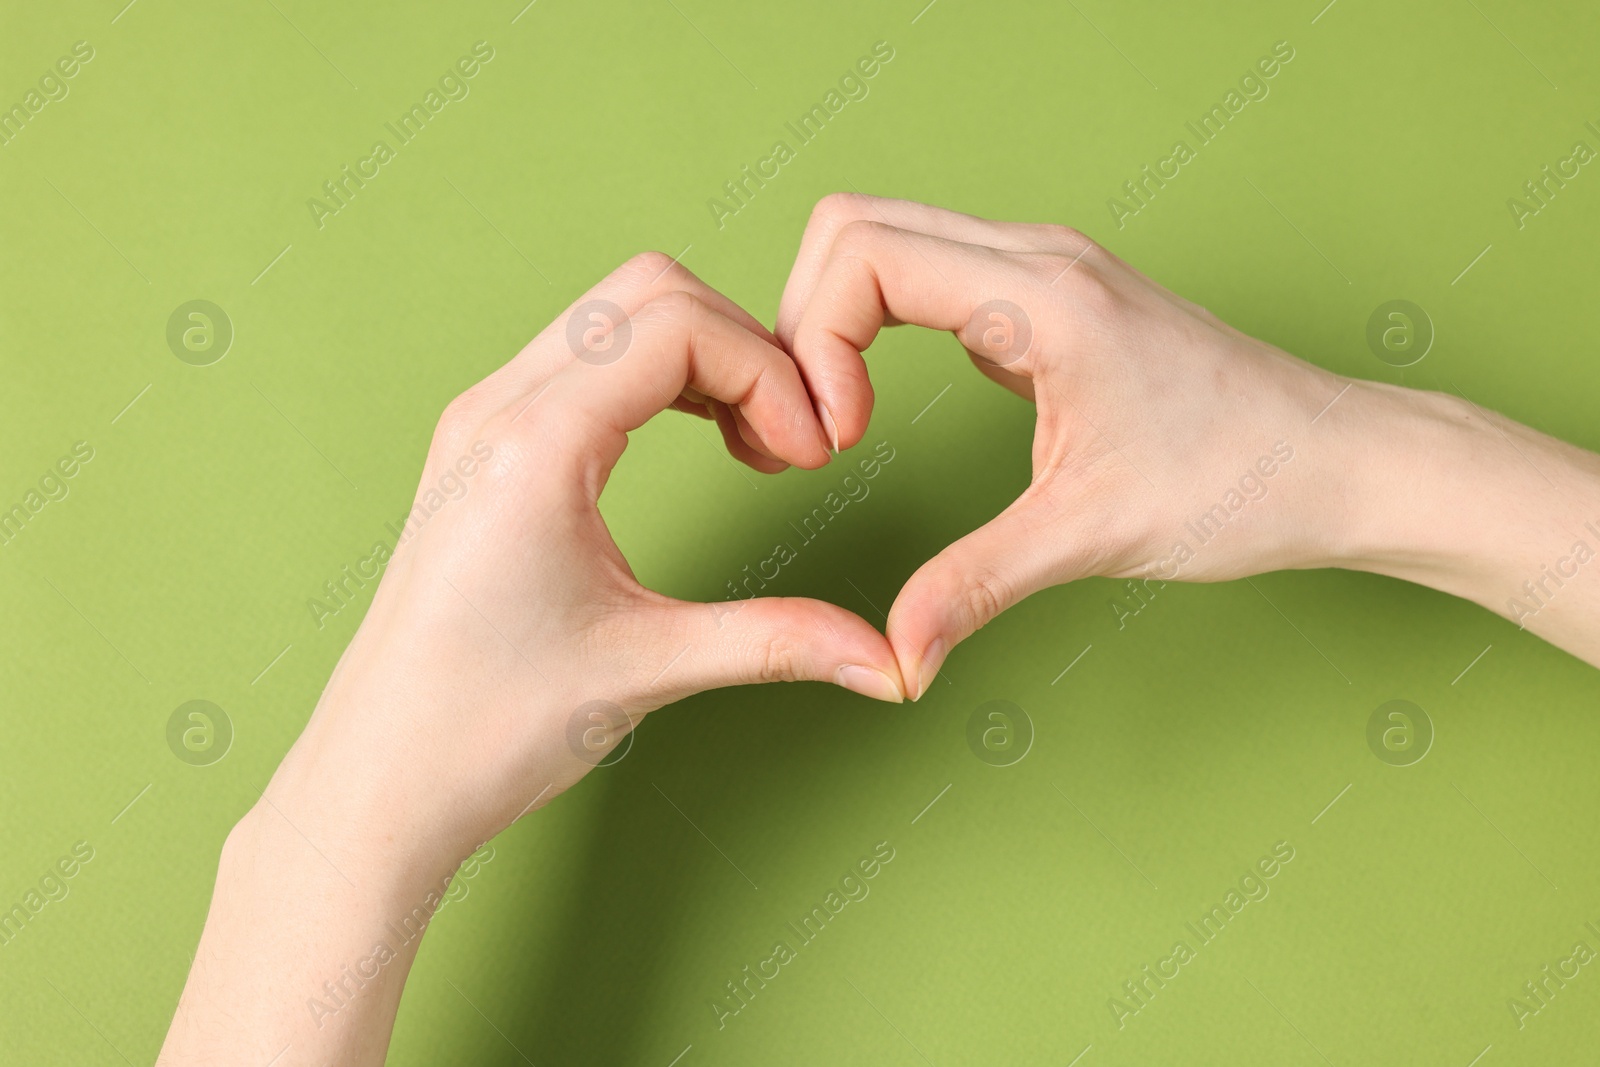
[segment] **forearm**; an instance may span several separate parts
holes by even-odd
[[[318,819],[315,803],[303,803],[270,793],[239,822],[224,845],[213,899],[191,973],[159,1061],[161,1067],[216,1063],[299,1064],[382,1064],[403,986],[428,919],[442,894],[445,877],[399,857],[381,841],[353,847],[344,830]]]
[[[1360,382],[1344,400],[1354,402],[1339,424],[1349,454],[1348,475],[1333,498],[1339,513],[1329,517],[1343,532],[1336,565],[1402,578],[1472,600],[1591,663],[1600,665],[1600,457],[1535,431],[1457,397]]]

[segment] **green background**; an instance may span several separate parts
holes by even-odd
[[[1594,287],[1600,175],[1589,166],[1520,230],[1505,202],[1600,123],[1594,4],[1302,2],[1220,4],[819,2],[781,7],[696,0],[368,5],[362,11],[294,0],[108,2],[5,6],[0,22],[0,104],[10,106],[79,39],[96,55],[0,154],[0,506],[10,508],[80,439],[96,456],[0,555],[0,904],[16,903],[79,839],[95,859],[0,954],[0,1040],[11,1063],[150,1063],[198,940],[221,842],[299,731],[360,612],[315,625],[304,603],[406,510],[437,414],[630,253],[664,249],[770,323],[808,211],[823,193],[857,188],[1009,219],[1068,222],[1235,325],[1341,373],[1448,390],[1590,448],[1597,447]],[[927,700],[895,709],[816,685],[711,692],[650,718],[626,757],[514,829],[432,929],[406,991],[390,1061],[401,1064],[1079,1063],[1546,1064],[1600,1040],[1600,977],[1590,965],[1520,1030],[1505,1003],[1600,921],[1598,674],[1484,611],[1432,592],[1369,576],[1318,571],[1205,587],[1170,586],[1119,629],[1113,581],[1090,580],[1035,596],[960,647]],[[876,621],[918,563],[998,511],[1028,480],[1029,408],[972,373],[951,337],[895,330],[871,354],[880,400],[863,451],[886,439],[897,458],[778,582],[778,592],[827,597]],[[691,419],[661,418],[639,433],[603,503],[641,579],[676,595],[713,599],[838,482],[840,468],[762,478],[731,465]],[[1271,887],[1121,1030],[1106,1004],[1280,840],[1296,850]],[[318,230],[305,204],[480,39],[495,58],[343,211]],[[709,1003],[880,840],[897,850],[870,889],[721,1031]],[[1296,51],[1269,88],[1121,230],[1105,205],[1281,39]],[[896,57],[750,204],[719,228],[706,204],[881,39]],[[1438,333],[1425,360],[1401,372],[1367,350],[1367,316],[1396,297],[1425,307]],[[237,733],[225,758],[203,768],[175,759],[164,734],[173,708],[198,697],[221,705]],[[1421,763],[1390,767],[1367,748],[1368,716],[1396,697],[1425,708],[1437,735]],[[167,349],[167,317],[193,298],[221,305],[237,333],[224,360],[194,368]],[[1037,734],[1025,759],[995,768],[967,747],[968,718],[991,699],[1025,708]]]

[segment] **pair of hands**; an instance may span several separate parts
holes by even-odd
[[[448,405],[428,453],[419,499],[466,456],[488,454],[465,496],[430,515],[396,551],[371,607],[306,730],[268,790],[311,791],[334,766],[360,822],[375,818],[457,857],[573,783],[645,713],[706,688],[767,681],[821,680],[890,702],[924,693],[950,649],[1010,605],[1040,588],[1088,575],[1157,574],[1172,579],[1174,536],[1283,439],[1296,437],[1341,388],[1335,377],[1243,335],[1160,287],[1080,234],[1065,227],[999,223],[909,202],[837,194],[821,201],[807,227],[774,332],[663,254],[640,255],[596,285],[507,364]],[[596,503],[631,431],[668,406],[716,419],[733,455],[760,471],[820,467],[864,436],[874,397],[862,354],[883,326],[905,323],[955,333],[982,372],[1038,405],[1032,484],[1003,514],[921,566],[896,598],[884,636],[849,610],[811,599],[758,598],[732,612],[670,599],[639,585],[603,523]],[[1183,561],[1181,578],[1211,580],[1319,559],[1326,555],[1310,506],[1295,506],[1309,480],[1331,476],[1304,458],[1275,478],[1272,504],[1238,517],[1243,530]]]
[[[411,525],[305,730],[224,847],[210,914],[160,1062],[381,1063],[418,937],[395,932],[424,927],[454,869],[478,845],[575,782],[647,712],[706,688],[772,680],[828,681],[886,701],[922,695],[951,647],[1036,589],[1090,575],[1209,581],[1292,567],[1344,566],[1408,579],[1476,600],[1600,665],[1600,569],[1584,568],[1600,535],[1600,458],[1447,396],[1342,380],[1232,329],[1068,228],[993,222],[903,201],[839,195],[822,200],[806,230],[773,332],[664,255],[639,256],[605,279],[510,362],[448,405],[429,452]],[[738,609],[672,600],[639,585],[603,523],[596,503],[631,431],[668,406],[716,419],[733,455],[760,471],[822,466],[865,434],[874,396],[861,354],[886,324],[953,331],[983,373],[1037,405],[1032,484],[1002,514],[920,566],[896,598],[884,635],[846,609],[808,599],[751,599]],[[469,485],[448,502],[438,489]]]

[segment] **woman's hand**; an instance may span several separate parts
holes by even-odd
[[[950,648],[1020,599],[1044,587],[1091,575],[1214,582],[1276,569],[1343,566],[1407,578],[1475,600],[1600,663],[1600,567],[1572,570],[1573,542],[1586,537],[1590,557],[1600,548],[1600,534],[1582,525],[1600,518],[1600,460],[1449,396],[1339,378],[1242,333],[1150,280],[1082,234],[1060,226],[1000,223],[906,201],[840,194],[822,200],[809,223],[780,308],[776,334],[798,363],[835,447],[856,444],[866,429],[874,396],[861,355],[884,325],[908,323],[954,332],[982,372],[1038,405],[1031,486],[1003,513],[920,568],[903,589],[889,614],[888,631],[913,698],[924,692]],[[1522,583],[1564,557],[1572,571],[1560,585],[1545,583],[1534,610]]]
[[[861,618],[837,606],[805,599],[756,599],[733,611],[669,599],[639,585],[598,512],[597,500],[632,431],[666,407],[711,405],[730,432],[730,443],[758,466],[821,467],[828,459],[824,438],[795,367],[762,325],[685,269],[658,254],[637,257],[593,289],[505,366],[453,402],[442,417],[422,474],[419,507],[452,475],[467,488],[412,525],[305,733],[286,759],[273,788],[310,786],[331,762],[361,751],[358,783],[345,768],[347,787],[377,811],[402,814],[405,826],[467,851],[574,782],[604,751],[576,755],[570,742],[587,734],[587,748],[615,740],[644,713],[702,690],[745,683],[804,680],[834,682],[887,701],[902,696],[896,663],[884,638]]]
[[[596,502],[632,431],[667,406],[714,414],[736,454],[761,470],[826,463],[824,436],[794,364],[758,322],[663,255],[645,255],[606,278],[505,366],[450,404],[437,429],[409,521],[368,612],[303,733],[224,849],[212,910],[161,1063],[381,1062],[415,942],[457,865],[483,841],[574,783],[650,710],[711,687],[780,680],[829,681],[886,701],[903,698],[896,659],[885,638],[859,617],[837,606],[804,599],[753,599],[733,611],[673,600],[641,587],[604,526]]]

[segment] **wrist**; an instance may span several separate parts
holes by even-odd
[[[158,1063],[177,1065],[246,1060],[251,1062],[379,1064],[383,1061],[392,1020],[423,932],[441,897],[444,879],[407,862],[377,862],[370,851],[355,850],[324,822],[269,789],[269,795],[236,824],[223,847],[211,906],[177,1015]]]
[[[395,848],[382,841],[347,837],[343,827],[307,814],[307,809],[272,789],[233,826],[218,861],[218,888],[258,902],[271,902],[266,911],[286,926],[334,925],[346,930],[356,941],[400,918],[431,913],[444,894],[455,865],[420,856],[415,849]]]
[[[454,833],[437,824],[441,814],[405,786],[403,775],[385,772],[370,751],[352,755],[321,748],[309,729],[290,751],[259,798],[230,834],[230,846],[238,838],[240,856],[323,869],[342,887],[370,897],[374,904],[396,903],[413,896],[449,875],[479,842],[457,844]]]
[[[1470,447],[1449,398],[1440,394],[1406,391],[1375,382],[1355,381],[1342,410],[1325,420],[1324,433],[1336,435],[1337,445],[1329,451],[1339,475],[1338,491],[1326,495],[1330,559],[1317,563],[1420,581],[1423,571],[1452,572],[1462,564],[1448,529],[1458,523],[1460,513],[1444,506],[1455,493],[1458,465]],[[1437,575],[1455,586],[1465,576]]]
[[[484,824],[473,805],[453,801],[439,790],[446,777],[425,758],[438,749],[403,725],[412,717],[404,697],[374,686],[353,683],[343,663],[304,730],[286,754],[252,812],[266,825],[275,821],[291,825],[336,862],[370,872],[375,884],[402,888],[428,884],[449,873],[500,827]]]
[[[1350,398],[1356,401],[1340,424],[1346,460],[1342,492],[1331,495],[1341,515],[1330,518],[1340,533],[1333,565],[1400,578],[1467,598],[1504,615],[1526,578],[1539,576],[1541,564],[1562,555],[1579,535],[1600,549],[1600,537],[1583,529],[1586,521],[1600,522],[1600,475],[1592,456],[1455,396],[1359,381]]]

